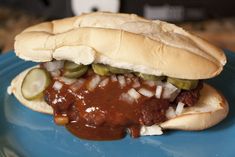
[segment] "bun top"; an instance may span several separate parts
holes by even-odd
[[[119,14],[103,12],[92,13],[65,19],[42,23],[28,28],[15,37],[15,49],[16,55],[23,59],[39,62],[43,62],[50,61],[54,59],[59,60],[69,60],[79,64],[90,64],[93,62],[107,64],[116,67],[128,69],[148,74],[159,75],[164,75],[177,78],[190,79],[204,79],[213,77],[219,74],[222,70],[226,62],[226,58],[222,50],[214,46],[202,39],[189,33],[181,28],[169,23],[157,20],[148,20],[133,14]]]

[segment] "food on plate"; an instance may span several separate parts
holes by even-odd
[[[134,137],[149,135],[161,135],[165,129],[194,130],[202,130],[213,126],[221,121],[227,116],[229,108],[226,99],[215,89],[203,81],[216,76],[222,71],[226,61],[223,51],[207,42],[172,24],[157,20],[148,20],[133,14],[120,14],[101,12],[98,12],[39,24],[28,28],[15,37],[15,52],[17,56],[25,60],[40,62],[37,66],[29,68],[18,75],[11,83],[10,89],[22,104],[35,111],[44,113],[53,114],[55,123],[64,126],[72,133],[81,138],[92,140],[111,140],[123,138],[127,133]]]

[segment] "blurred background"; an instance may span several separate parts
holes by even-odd
[[[226,48],[235,51],[235,0],[224,0],[220,1],[212,0],[0,0],[0,53],[4,53],[13,49],[14,40],[14,36],[27,27],[44,21],[67,17],[81,14],[83,12],[105,11],[131,13],[135,13],[150,19],[159,19],[174,23],[208,40],[221,48]]]

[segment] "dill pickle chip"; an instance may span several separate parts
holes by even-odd
[[[41,95],[42,97],[43,92],[49,85],[51,81],[51,77],[49,73],[44,69],[40,68],[33,68],[35,69],[31,69],[26,75],[22,83],[21,90],[23,97],[28,100],[32,100],[40,97]]]
[[[110,72],[114,74],[124,74],[132,72],[131,71],[131,70],[119,68],[113,67],[110,66],[109,69]]]
[[[188,90],[190,90],[196,88],[198,83],[198,80],[191,80],[181,79],[168,77],[167,79],[167,83],[168,82],[181,89]]]
[[[78,78],[82,76],[87,72],[88,68],[88,66],[87,65],[83,65],[79,67],[80,68],[75,71],[73,71],[65,70],[63,75],[66,77],[71,78]]]
[[[80,64],[76,64],[76,63],[70,61],[66,61],[64,64],[64,69],[67,71],[72,71],[70,72],[77,71],[81,68],[83,68],[84,65]]]
[[[109,70],[109,66],[102,64],[92,64],[92,68],[96,74],[103,76],[108,75],[110,74]]]
[[[156,81],[157,81],[165,79],[165,76],[158,76],[146,74],[135,72],[135,75],[145,80]]]

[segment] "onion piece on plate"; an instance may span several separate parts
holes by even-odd
[[[154,135],[162,135],[163,133],[161,127],[155,124],[156,125],[148,126],[142,126],[140,130],[140,134],[141,136]]]

